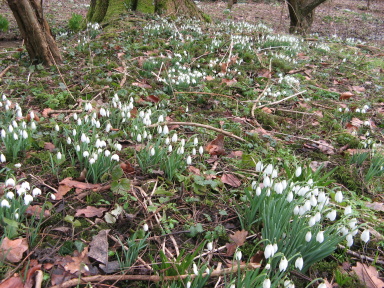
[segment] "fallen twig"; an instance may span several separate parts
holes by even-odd
[[[85,284],[94,282],[115,281],[131,280],[136,281],[149,281],[154,282],[165,281],[180,280],[188,278],[193,279],[198,276],[194,274],[183,274],[185,275],[170,276],[148,275],[100,275],[78,278],[69,280],[61,284],[52,286],[49,288],[66,288],[74,286],[81,284]],[[240,270],[253,269],[253,270],[261,267],[261,264],[252,263],[237,265],[227,268],[220,270],[213,270],[211,274],[204,273],[200,276],[205,278],[208,274],[211,277],[216,277],[224,275],[230,273],[235,273]]]
[[[278,104],[292,98],[300,95],[308,91],[305,90],[300,92],[299,92],[282,99],[277,101],[265,104],[257,107],[258,108],[262,108],[266,106],[270,106],[273,105]]]
[[[4,69],[0,74],[0,78],[1,78],[5,75],[8,70],[14,67],[17,67],[17,65],[10,65]]]
[[[162,125],[173,125],[192,126],[199,127],[215,131],[223,134],[229,137],[239,140],[243,142],[248,142],[248,141],[242,138],[231,133],[226,131],[219,128],[216,128],[212,126],[198,123],[190,122],[175,122],[170,121],[166,122],[157,123],[147,126],[150,127],[156,127]]]
[[[350,255],[361,259],[362,260],[367,261],[381,265],[384,265],[384,261],[382,260],[376,259],[363,255],[360,254],[354,251],[347,249],[346,248],[346,247],[342,245],[338,245],[340,249],[346,249],[346,253]]]

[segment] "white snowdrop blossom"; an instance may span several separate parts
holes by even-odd
[[[317,242],[322,243],[324,240],[324,231],[319,231],[316,236],[316,240]]]
[[[293,193],[290,191],[288,194],[286,199],[289,203],[293,201],[293,197],[294,197]]]
[[[347,242],[347,246],[350,247],[352,246],[354,241],[353,240],[353,236],[352,234],[348,234],[346,237]]]
[[[194,146],[197,146],[199,141],[198,140],[197,136],[196,138],[195,136],[193,143]]]
[[[304,262],[303,263],[303,259],[302,257],[298,257],[295,262],[295,267],[300,270],[302,270]]]
[[[10,191],[6,193],[6,198],[10,199],[11,200],[15,197],[14,193]]]
[[[265,279],[264,280],[262,285],[264,285],[261,287],[266,288],[270,288],[271,286],[271,282],[269,278],[267,278]]]
[[[177,142],[178,138],[177,134],[175,134],[177,133],[173,134],[171,140],[173,143]]]
[[[61,152],[58,152],[57,155],[56,155],[58,160],[61,160],[62,159],[62,155]]]
[[[267,176],[266,176],[263,181],[264,188],[265,187],[270,187],[272,184],[270,178]]]
[[[352,208],[350,205],[346,207],[345,206],[344,215],[347,215],[345,216],[352,214]]]
[[[259,185],[257,188],[256,186],[255,194],[256,192],[256,196],[260,196],[262,191],[261,187]]]
[[[155,155],[155,149],[152,147],[150,151],[150,155],[153,156]]]
[[[296,177],[299,177],[301,175],[302,171],[301,165],[300,167],[299,165],[296,169],[295,174]]]
[[[141,134],[138,134],[137,136],[137,140],[136,138],[137,142],[141,143],[140,142],[142,141],[142,137]]]
[[[8,200],[4,199],[1,201],[1,205],[0,206],[3,208],[10,208],[10,205]]]
[[[42,194],[42,193],[41,189],[37,188],[34,188],[32,191],[32,195],[33,197],[37,197],[37,196]]]
[[[189,154],[186,160],[187,165],[191,165],[192,161],[192,159],[190,155]]]
[[[201,145],[199,148],[199,153],[201,156],[204,152],[204,149]]]
[[[198,269],[196,264],[194,262],[193,265],[193,273],[196,275],[198,275]]]
[[[336,218],[337,214],[336,210],[333,210],[326,215],[326,216],[330,221],[334,221]]]
[[[147,223],[146,222],[143,226],[144,233],[145,231],[146,233],[149,229],[149,227]]]
[[[169,133],[169,129],[167,125],[166,124],[163,128],[163,132],[161,132],[165,135],[167,135]]]
[[[50,196],[53,201],[56,200],[56,196],[53,194],[50,195]]]
[[[19,138],[17,134],[15,133],[13,133],[13,138],[14,140],[18,140]]]
[[[265,258],[267,259],[271,257],[273,257],[273,256],[275,253],[274,249],[272,244],[268,244],[265,248],[264,253]]]
[[[186,285],[186,288],[191,288],[191,283],[192,285],[191,281],[188,281]]]
[[[17,163],[13,166],[18,169],[19,168],[22,166],[21,163]]]
[[[305,238],[306,242],[310,242],[312,237],[312,235],[311,231],[308,231],[305,236]]]
[[[264,175],[271,175],[273,171],[273,166],[274,165],[271,164],[267,165],[267,166],[264,171]]]
[[[84,159],[85,158],[89,157],[89,152],[88,151],[84,151],[83,154]]]
[[[327,285],[324,283],[320,283],[322,284],[319,284],[317,288],[327,288]]]
[[[207,245],[207,249],[208,251],[212,251],[213,249],[213,243],[212,242],[208,242]]]
[[[1,154],[0,157],[0,161],[1,163],[5,163],[6,162],[6,158],[4,154]]]
[[[162,115],[161,114],[158,118],[158,123],[164,122],[164,116]]]
[[[286,270],[288,266],[288,261],[285,256],[283,256],[280,262],[279,267],[280,272],[285,271],[286,271]]]
[[[89,159],[89,162],[92,166],[94,164],[96,160],[92,157]]]
[[[172,145],[169,145],[168,148],[168,152],[172,152],[173,150],[173,149]]]
[[[235,257],[234,258],[238,261],[240,261],[242,258],[242,253],[239,249],[237,252],[236,250]]]
[[[21,188],[26,189],[24,190],[29,191],[30,190],[30,186],[29,182],[25,181],[21,184]]]
[[[55,131],[58,132],[60,131],[60,128],[57,123],[55,126]]]
[[[365,242],[366,244],[370,239],[370,231],[367,229],[366,229],[362,232],[361,236],[361,240]]]
[[[341,191],[337,191],[335,195],[335,201],[339,203],[341,203],[343,200],[343,195]]]
[[[33,199],[32,195],[28,194],[27,193],[24,197],[24,203],[25,205],[29,205],[33,200]]]
[[[106,126],[105,130],[107,133],[110,132],[111,128],[112,128],[110,123],[107,123]]]
[[[255,168],[256,172],[260,172],[263,171],[264,167],[263,163],[261,161],[257,162],[257,163]]]
[[[119,159],[119,155],[115,154],[114,153],[111,157],[111,160],[117,161],[118,163]]]
[[[7,178],[9,179],[5,180],[5,187],[15,187],[16,184],[14,179],[12,178]]]
[[[192,150],[192,155],[195,156],[197,152],[196,150],[197,149],[193,147]]]

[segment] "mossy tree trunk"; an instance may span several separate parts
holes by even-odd
[[[311,26],[313,22],[315,8],[327,0],[287,0],[288,7],[289,11],[290,21],[290,30],[289,28],[290,33],[306,34]]]
[[[61,55],[57,45],[52,35],[48,24],[44,17],[40,0],[6,0],[16,20],[22,37],[31,60],[33,62],[43,63],[45,65],[50,66],[56,63],[61,63],[62,61]]]
[[[180,16],[193,17],[201,20],[205,19],[204,15],[192,0],[91,0],[90,7],[88,11],[87,18],[88,22],[107,22],[123,13],[129,9],[141,13],[158,14],[164,16]]]

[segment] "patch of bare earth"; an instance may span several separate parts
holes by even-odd
[[[334,0],[328,1],[321,5],[316,9],[314,22],[310,32],[322,36],[329,36],[336,35],[343,38],[354,38],[371,43],[375,43],[380,46],[384,44],[384,0],[371,1],[370,8],[368,11],[366,0]],[[278,2],[272,3],[243,3],[235,4],[231,13],[226,13],[227,2],[202,2],[197,5],[205,12],[212,16],[213,20],[221,21],[230,18],[236,21],[245,21],[253,23],[263,23],[274,29],[277,33],[288,33],[289,23],[289,18],[287,6]]]

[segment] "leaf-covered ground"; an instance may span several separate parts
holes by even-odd
[[[86,1],[72,3],[56,18],[60,3],[52,0],[47,14],[64,57],[64,64],[48,68],[38,65],[31,65],[25,50],[12,47],[3,50],[0,62],[1,79],[0,124],[1,128],[0,209],[1,232],[0,263],[1,287],[29,287],[40,281],[44,287],[70,287],[86,282],[93,286],[136,287],[291,287],[318,287],[381,287],[383,262],[383,193],[384,63],[379,28],[383,24],[378,11],[380,2],[373,2],[370,10],[363,10],[365,1],[355,8],[342,6],[343,16],[322,13],[350,3],[333,3],[320,9],[314,28],[315,34],[304,38],[283,34],[287,24],[285,13],[276,23],[273,12],[278,16],[285,10],[277,4],[238,4],[230,13],[223,3],[200,4],[205,11],[212,11],[212,23],[199,23],[189,20],[171,20],[126,14],[114,27],[101,28],[93,24],[77,34],[69,30],[67,24],[72,12],[86,14]],[[353,11],[363,11],[366,19],[352,32],[342,26],[364,15]],[[268,19],[251,19],[250,10],[272,11]],[[372,34],[361,33],[364,25],[371,26]]]

